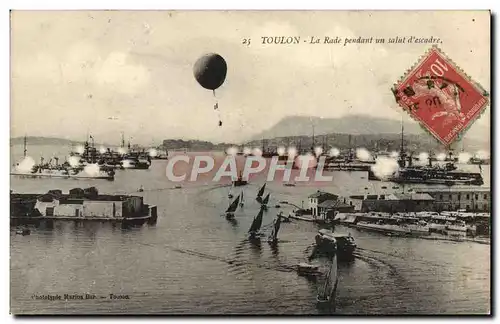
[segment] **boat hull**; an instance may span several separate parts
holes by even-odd
[[[368,230],[387,234],[405,236],[425,236],[430,235],[429,228],[420,230],[414,229],[413,230],[409,228],[396,225],[384,225],[374,224],[363,222],[358,222],[355,226],[360,229]]]
[[[29,178],[52,178],[73,179],[91,179],[106,180],[113,181],[114,179],[114,175],[91,176],[87,175],[82,175],[58,174],[54,174],[32,173],[21,173],[12,172],[10,175]]]
[[[356,249],[356,246],[354,245],[347,245],[341,246],[340,243],[337,249],[337,256],[339,261],[350,261],[354,260],[354,253]]]
[[[149,215],[147,216],[134,217],[126,218],[120,218],[98,217],[85,217],[63,216],[54,216],[50,217],[44,216],[35,217],[17,216],[10,216],[10,226],[29,225],[33,225],[38,226],[42,224],[46,224],[50,225],[57,221],[66,222],[98,222],[119,223],[125,226],[138,226],[143,225],[147,223],[151,225],[157,223],[157,218]]]
[[[317,296],[316,299],[316,306],[321,309],[331,308],[331,302],[329,298],[324,298]]]
[[[263,235],[263,233],[259,232],[250,232],[248,237],[250,241],[251,240],[260,240]]]

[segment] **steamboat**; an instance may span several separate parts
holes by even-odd
[[[315,238],[316,246],[321,252],[332,255],[336,253],[339,261],[350,261],[354,259],[354,253],[357,246],[354,239],[350,234],[336,233],[326,229],[321,229],[318,233]]]
[[[114,181],[115,172],[111,169],[101,168],[97,166],[86,166],[72,167],[68,164],[58,165],[53,165],[49,163],[44,164],[42,163],[34,166],[31,170],[27,171],[17,169],[9,174],[25,178],[52,178],[75,179],[100,179]]]
[[[86,165],[80,164],[80,161],[72,161],[75,163],[65,162],[59,165],[59,158],[55,157],[44,163],[44,158],[42,157],[39,164],[27,165],[31,163],[26,163],[28,157],[27,154],[27,149],[26,136],[24,142],[24,154],[23,161],[17,164],[10,174],[11,175],[29,178],[53,178],[76,179],[97,179],[114,180],[115,173],[111,167],[103,166],[99,166],[96,164]]]
[[[376,176],[371,169],[368,172],[368,180],[384,180],[396,183],[414,183],[436,185],[445,185],[449,186],[456,185],[475,185],[479,186],[485,184],[481,172],[466,172],[458,170],[453,159],[448,159],[448,162],[443,166],[432,164],[434,158],[431,153],[428,158],[428,162],[427,166],[414,166],[412,154],[407,155],[404,149],[404,128],[402,128],[401,147],[401,151],[398,160],[399,168],[391,175],[385,179],[381,179]]]
[[[112,150],[109,148],[101,148],[99,151],[95,146],[94,139],[91,135],[90,137],[91,142],[85,141],[82,151],[78,152],[76,151],[71,152],[70,155],[79,158],[79,162],[83,165],[90,164],[96,164],[101,167],[103,166],[107,168],[122,169],[149,169],[152,162],[152,158],[150,154],[143,149],[141,150],[133,150],[129,141],[127,148],[125,148],[125,142],[122,135],[122,142],[120,147],[117,152]]]
[[[396,183],[414,183],[436,185],[475,185],[479,186],[485,184],[481,173],[477,172],[467,172],[456,170],[456,166],[452,161],[443,166],[432,165],[430,157],[428,166],[418,166],[406,165],[405,161],[401,159],[397,162],[400,164],[400,168],[385,180]],[[380,180],[370,169],[368,176],[369,180]]]

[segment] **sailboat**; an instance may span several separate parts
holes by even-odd
[[[263,215],[263,211],[265,211],[261,208],[258,214],[254,219],[248,232],[249,234],[249,239],[259,239],[261,235],[260,231],[261,225],[262,227]]]
[[[320,290],[317,295],[317,308],[330,308],[332,305],[332,298],[334,302],[334,297],[336,292],[338,280],[337,273],[337,261],[336,257],[332,257],[330,265],[329,270],[325,279],[325,282],[323,286]]]
[[[262,200],[261,207],[263,210],[267,210],[267,205],[269,201],[270,195],[270,193],[268,193],[266,197]]]
[[[278,214],[273,224],[273,228],[271,233],[268,239],[268,242],[271,244],[277,244],[278,240],[278,237],[277,237],[279,229],[280,229],[281,221],[281,215]]]
[[[230,219],[234,218],[234,214],[238,206],[240,200],[240,196],[238,196],[229,206],[225,213],[226,218]]]
[[[259,189],[256,199],[259,203],[262,203],[262,197],[264,193],[266,185],[266,183],[264,183],[264,185]]]
[[[244,195],[243,190],[240,195],[240,204],[239,202],[240,207],[243,207],[244,205]]]
[[[244,180],[243,179],[243,178],[241,171],[238,177],[234,182],[233,180],[233,186],[242,186],[247,185],[248,181]]]

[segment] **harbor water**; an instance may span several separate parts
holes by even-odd
[[[319,225],[297,220],[281,225],[278,247],[272,248],[263,238],[261,246],[250,244],[246,239],[248,229],[260,206],[254,199],[262,181],[233,189],[235,196],[244,189],[245,205],[236,212],[234,223],[221,216],[230,202],[228,185],[211,183],[191,185],[186,184],[178,190],[165,176],[166,160],[155,160],[149,170],[117,170],[115,180],[23,179],[11,176],[11,189],[17,193],[43,193],[50,189],[68,190],[77,187],[96,186],[101,193],[142,194],[146,203],[158,206],[158,223],[154,226],[126,229],[107,223],[92,223],[56,222],[53,228],[31,228],[31,236],[17,235],[11,227],[11,311],[15,314],[319,314],[315,304],[317,291],[322,281],[314,282],[297,275],[295,268],[298,263],[306,261],[311,252]],[[335,231],[350,232],[358,245],[355,261],[348,264],[339,263],[339,282],[336,297],[336,314],[485,314],[490,312],[490,245],[467,242],[434,241],[415,238],[398,238],[337,226]],[[293,187],[269,183],[268,190],[271,194],[270,209],[264,214],[263,229],[268,234],[271,230],[270,225],[278,212],[288,213],[293,207],[282,203],[280,208],[275,207],[281,200],[300,206],[316,188],[299,184]],[[362,190],[378,190],[375,186],[394,186],[390,184],[368,182],[365,172],[333,172],[334,182],[322,189],[341,194],[353,193]],[[52,295],[93,294],[97,299],[73,300],[37,300],[33,295]],[[33,158],[37,159],[38,151],[43,152],[45,157],[56,153],[64,156],[67,152],[45,147],[32,147]],[[12,147],[12,160],[16,161],[22,153],[22,147]],[[489,187],[489,166],[483,166],[485,183]],[[110,299],[108,294],[127,295],[128,299]],[[144,192],[136,192],[141,185]]]

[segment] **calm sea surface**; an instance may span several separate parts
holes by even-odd
[[[254,198],[262,182],[253,182],[244,188],[246,205],[236,213],[236,223],[230,223],[221,215],[228,205],[228,187],[222,184],[186,185],[181,189],[175,189],[165,176],[166,161],[157,160],[149,170],[118,170],[114,182],[102,180],[27,179],[11,176],[11,189],[20,193],[43,193],[50,189],[68,190],[77,187],[95,186],[103,193],[126,193],[143,195],[146,203],[157,205],[159,217],[157,225],[125,230],[110,224],[57,222],[53,229],[33,228],[30,236],[17,235],[11,227],[11,311],[16,314],[309,314],[319,314],[314,304],[320,280],[316,283],[298,276],[294,270],[296,264],[305,261],[311,251],[318,228],[315,224],[299,221],[282,224],[278,247],[273,249],[263,240],[261,247],[250,245],[245,239],[252,220],[259,210]],[[358,244],[357,258],[350,264],[339,264],[339,283],[336,314],[487,314],[490,309],[490,246],[475,243],[434,241],[411,238],[393,238],[338,226],[335,230],[350,232]],[[349,193],[377,189],[385,183],[368,183],[364,173],[335,172],[332,185],[322,189],[337,193]],[[317,188],[305,186],[287,187],[276,184],[267,184],[271,195],[271,206],[283,200],[299,205]],[[59,301],[33,300],[32,295],[81,294],[85,293],[108,297],[110,293],[129,295],[129,300],[98,299]],[[69,149],[39,146],[29,148],[29,154],[37,160],[43,154],[46,159],[52,155],[64,157]],[[270,208],[264,217],[263,227],[268,232],[278,209]],[[13,146],[11,165],[22,155],[22,147]],[[489,186],[489,168],[484,166],[486,185]],[[141,184],[146,191],[136,193]],[[282,210],[287,214],[290,208],[282,206]]]

